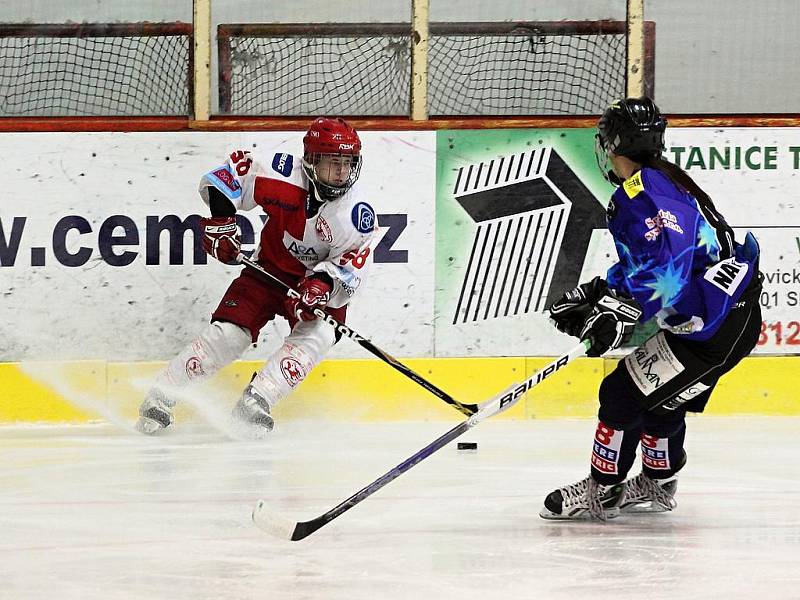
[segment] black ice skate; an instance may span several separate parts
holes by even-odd
[[[239,433],[245,437],[258,439],[262,438],[274,428],[274,420],[271,416],[269,402],[255,390],[252,385],[248,385],[233,410],[232,415],[235,427]]]
[[[605,520],[618,516],[620,512],[619,505],[624,498],[625,482],[613,485],[600,485],[590,476],[574,484],[560,488],[552,492],[545,498],[544,505],[539,514],[542,518],[554,520],[570,520],[595,519]]]
[[[142,433],[150,435],[157,433],[167,427],[172,423],[173,419],[171,411],[175,403],[170,401],[163,392],[159,388],[153,387],[148,392],[138,411],[140,416],[136,424],[136,429]]]

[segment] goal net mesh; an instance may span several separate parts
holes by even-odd
[[[624,95],[626,79],[626,49],[625,22],[613,21],[563,21],[532,23],[431,23],[428,48],[428,111],[431,116],[587,115],[600,113],[611,99]],[[310,116],[324,114],[359,115],[409,115],[412,38],[409,24],[252,24],[218,26],[220,113],[273,116]]]
[[[186,115],[190,113],[191,90],[191,23],[130,24],[30,25],[0,25],[0,116],[113,116]]]

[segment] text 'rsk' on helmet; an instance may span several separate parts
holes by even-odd
[[[304,148],[303,163],[304,171],[322,200],[330,200],[343,196],[354,184],[359,176],[362,162],[361,157],[361,141],[355,129],[340,117],[334,119],[322,117],[314,120],[303,139]]]

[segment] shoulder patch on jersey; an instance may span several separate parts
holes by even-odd
[[[286,177],[290,177],[293,167],[293,156],[287,153],[276,153],[272,162],[272,169]]]
[[[644,188],[641,171],[639,171],[623,182],[623,187],[628,197],[632,199],[641,192],[644,191]]]
[[[375,227],[376,219],[374,211],[370,205],[365,202],[356,203],[351,212],[351,217],[353,225],[360,233],[365,234],[372,232]]]
[[[232,173],[227,167],[223,166],[208,173],[207,178],[213,185],[231,199],[237,199],[241,194],[241,186]]]

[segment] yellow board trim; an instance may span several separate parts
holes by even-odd
[[[0,423],[60,422],[77,423],[115,419],[133,423],[143,394],[164,363],[107,363],[99,360],[62,363],[0,363]],[[321,363],[295,392],[276,407],[275,414],[277,420],[320,419],[352,421],[459,420],[459,412],[375,358],[359,360],[332,360]],[[767,415],[800,416],[800,401],[789,373],[798,372],[800,356],[776,357],[749,357],[721,379],[704,414],[717,415]],[[480,403],[545,366],[550,358],[450,358],[405,360],[410,367],[463,403]],[[578,359],[573,365],[529,391],[519,404],[497,418],[502,419],[537,419],[597,416],[597,391],[604,376],[616,367],[616,359]],[[208,399],[218,403],[224,410],[233,405],[254,371],[260,369],[262,362],[242,361],[230,365],[202,388],[192,388],[187,395],[201,403]],[[188,402],[176,409],[177,421],[197,419]]]

